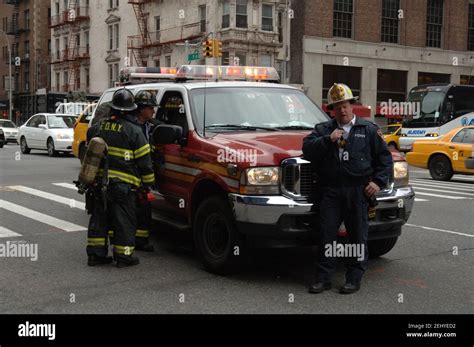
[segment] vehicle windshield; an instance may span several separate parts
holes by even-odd
[[[280,88],[246,87],[223,87],[221,88],[195,89],[190,92],[190,100],[193,111],[195,125],[198,132],[202,134],[205,114],[205,121],[206,129],[213,132],[243,130],[268,130],[272,131],[283,130],[313,130],[314,125],[329,120],[328,116],[321,110],[302,92],[298,90]]]
[[[440,116],[443,103],[446,97],[446,93],[441,91],[418,90],[410,93],[408,99],[408,104],[411,105],[411,110],[410,114],[406,115],[403,123],[403,127],[432,127],[441,125],[441,118]]]
[[[7,128],[17,128],[17,126],[11,121],[0,121],[0,127]]]
[[[73,128],[75,122],[77,118],[78,117],[72,116],[48,116],[48,120],[49,128],[51,129],[72,128]]]
[[[398,126],[390,126],[386,127],[383,127],[381,128],[383,135],[390,135],[395,133],[400,127]]]

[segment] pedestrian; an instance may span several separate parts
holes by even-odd
[[[357,99],[346,84],[333,84],[328,93],[328,108],[333,111],[334,119],[315,125],[314,131],[303,140],[303,156],[311,162],[319,177],[316,202],[319,206],[319,238],[316,273],[309,289],[309,293],[320,293],[331,288],[331,277],[336,265],[336,252],[327,251],[336,244],[339,227],[344,222],[348,235],[349,245],[358,246],[351,249],[359,249],[361,254],[345,258],[346,264],[346,283],[339,289],[342,294],[350,294],[359,290],[362,277],[367,267],[368,252],[367,248],[368,228],[368,204],[382,188],[386,187],[393,171],[393,160],[381,133],[376,125],[354,115],[351,106]]]
[[[114,230],[113,258],[117,263],[117,267],[125,267],[139,264],[139,259],[133,255],[135,247],[135,235],[137,227],[136,210],[136,190],[143,185],[149,187],[154,187],[154,174],[150,154],[150,147],[144,135],[136,125],[136,119],[131,112],[137,109],[132,92],[125,88],[121,88],[114,93],[111,104],[111,115],[97,123],[88,131],[88,141],[94,137],[100,137],[107,143],[108,149],[102,170],[102,180],[107,187],[107,193],[97,205],[103,206],[102,210],[95,208],[89,224],[87,253],[89,266],[113,262],[111,258],[107,257],[108,249],[107,234],[109,230]]]

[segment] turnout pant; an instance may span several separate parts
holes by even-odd
[[[342,253],[345,258],[346,272],[346,282],[355,284],[360,282],[363,275],[367,267],[368,252],[367,248],[368,226],[368,204],[364,192],[364,186],[327,186],[321,188],[321,195],[319,200],[320,228],[320,238],[317,253],[317,279],[324,282],[329,282],[331,275],[334,271],[336,266],[337,258]],[[343,220],[348,234],[348,241],[343,252],[339,252],[333,247],[337,240],[337,234]]]
[[[114,230],[113,253],[115,259],[122,258],[127,259],[133,254],[135,247],[135,233],[137,228],[136,209],[136,195],[130,184],[117,181],[111,181],[108,188],[107,197],[107,209],[105,212],[100,206],[95,208],[90,220],[88,231],[88,238],[87,255],[107,256],[108,249],[107,234],[109,230]]]
[[[142,247],[149,243],[149,239],[152,219],[152,210],[150,202],[137,202],[137,220],[136,239],[136,243],[137,247],[141,246]]]

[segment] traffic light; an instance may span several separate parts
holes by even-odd
[[[205,58],[209,58],[213,57],[213,50],[214,52],[213,45],[213,40],[207,40],[204,42],[203,51],[203,57]]]
[[[216,57],[222,57],[222,42],[220,41],[215,39],[214,41],[213,39],[213,56]]]

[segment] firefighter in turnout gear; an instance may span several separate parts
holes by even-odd
[[[136,242],[136,250],[140,250],[148,252],[154,252],[154,247],[149,241],[150,232],[152,220],[152,208],[148,196],[148,191],[147,187],[142,187],[139,192],[137,207],[137,219]],[[153,117],[155,113],[155,108],[159,106],[156,101],[156,96],[149,91],[144,90],[138,92],[135,97],[135,102],[138,107],[136,111],[137,124],[141,129],[151,147],[151,151],[153,152],[153,146],[150,141],[153,128],[155,124]]]
[[[105,141],[108,147],[107,154],[99,174],[99,180],[102,192],[106,186],[106,194],[102,194],[99,203],[95,203],[88,230],[88,240],[87,253],[89,257],[89,265],[94,265],[112,262],[107,255],[108,248],[107,235],[109,230],[114,230],[113,255],[118,267],[124,267],[139,264],[139,259],[133,255],[135,247],[135,235],[137,228],[136,209],[136,190],[143,186],[154,187],[154,174],[150,154],[150,146],[144,135],[137,126],[135,117],[130,113],[137,109],[132,92],[123,87],[115,92],[111,104],[111,116],[99,122],[88,131],[88,140],[98,136]]]
[[[303,140],[303,156],[311,162],[318,175],[318,193],[315,200],[319,211],[319,233],[320,237],[317,254],[317,273],[309,288],[309,293],[320,293],[331,288],[330,278],[335,269],[336,263],[335,252],[328,252],[336,243],[339,228],[344,221],[348,236],[348,244],[359,250],[359,254],[345,254],[346,266],[346,284],[339,290],[343,294],[350,294],[359,290],[362,277],[367,267],[368,252],[367,248],[368,228],[368,206],[376,204],[375,196],[381,189],[386,187],[393,172],[393,163],[391,155],[380,131],[375,124],[357,117],[353,114],[351,104],[357,100],[345,84],[334,84],[330,89],[328,95],[328,108],[334,110],[334,119],[316,125],[314,131]]]

